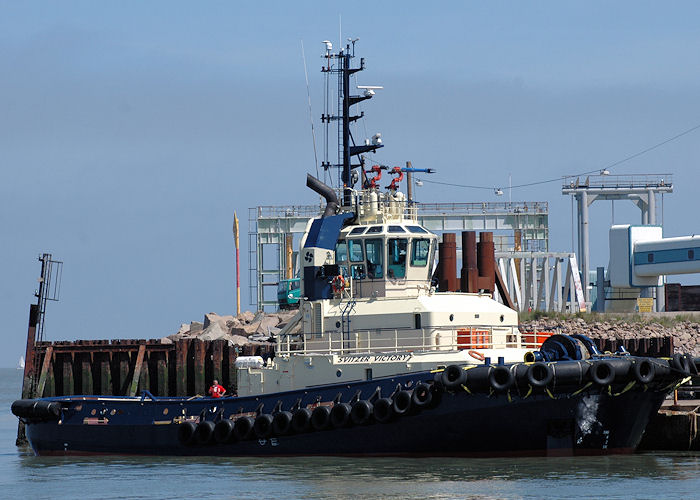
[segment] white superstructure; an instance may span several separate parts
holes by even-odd
[[[354,213],[317,218],[310,223],[301,242],[301,251],[304,273],[302,281],[302,298],[299,313],[278,336],[275,357],[262,367],[238,366],[238,390],[240,396],[297,389],[430,369],[451,364],[481,364],[488,357],[495,363],[501,358],[506,362],[522,361],[525,353],[534,346],[523,346],[518,326],[517,312],[494,300],[490,293],[437,292],[432,280],[437,255],[438,237],[417,223],[415,214],[399,191],[381,195],[375,187],[354,193]]]

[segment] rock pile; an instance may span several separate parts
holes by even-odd
[[[536,320],[524,321],[520,327],[520,331],[548,331],[567,334],[581,334],[594,338],[617,339],[650,338],[672,336],[674,340],[674,348],[676,352],[689,353],[696,357],[700,357],[700,323],[689,321],[680,321],[668,326],[655,322],[599,321],[586,322],[583,318],[541,318]]]
[[[249,311],[245,311],[237,316],[228,315],[222,316],[212,312],[205,314],[203,322],[194,321],[188,324],[182,324],[177,332],[161,339],[161,343],[172,343],[180,339],[225,340],[231,345],[260,345],[267,344],[270,338],[275,336],[293,318],[297,311],[282,311],[274,313],[266,313],[260,312],[256,314]]]

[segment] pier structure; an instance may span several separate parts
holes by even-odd
[[[410,210],[416,210],[418,223],[439,235],[453,231],[492,231],[495,250],[504,258],[510,252],[549,252],[548,202],[492,202],[470,203],[430,203],[410,202]],[[277,286],[280,280],[296,275],[298,268],[298,248],[300,239],[310,219],[321,214],[322,210],[321,204],[298,206],[260,206],[249,209],[249,233],[248,250],[250,303],[255,309],[269,311],[277,308]],[[516,269],[518,279],[510,281],[525,290],[532,289],[528,276],[532,275],[529,268],[531,261],[518,259]],[[457,238],[457,249],[461,251],[461,240]],[[522,308],[527,308],[523,301]]]
[[[577,200],[577,239],[578,243],[577,256],[581,267],[580,272],[584,295],[586,302],[590,302],[589,279],[590,264],[589,223],[589,214],[588,207],[596,201],[605,200],[613,202],[617,200],[630,200],[639,207],[641,214],[640,220],[642,225],[657,225],[656,211],[657,207],[656,194],[664,195],[673,192],[673,183],[672,174],[653,174],[611,175],[604,169],[600,175],[589,176],[584,179],[577,177],[566,177],[562,186],[562,194],[571,196]],[[663,311],[663,287],[648,287],[645,293],[648,297],[656,296],[656,311]]]

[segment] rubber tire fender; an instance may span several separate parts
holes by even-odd
[[[656,372],[655,364],[648,359],[643,358],[635,360],[633,367],[633,371],[636,381],[642,384],[646,384],[650,383],[654,380]]]
[[[178,429],[178,440],[181,444],[185,445],[189,445],[194,442],[195,434],[197,426],[192,422],[188,421],[180,425]]]
[[[299,408],[293,413],[292,420],[292,428],[293,432],[297,433],[301,433],[308,432],[311,427],[311,418],[312,412],[307,408]]]
[[[212,421],[206,420],[199,423],[196,428],[195,435],[197,443],[201,445],[206,445],[212,442],[215,425]]]
[[[459,387],[465,383],[467,378],[466,371],[461,367],[457,365],[448,365],[442,373],[441,381],[444,386],[448,389],[454,389]]]
[[[685,358],[687,359],[688,363],[689,371],[691,375],[697,375],[699,374],[698,369],[693,358],[690,354],[685,354]]]
[[[391,399],[387,398],[381,398],[374,402],[373,409],[373,413],[376,420],[381,423],[387,423],[391,421],[394,417],[393,403]]]
[[[690,367],[687,358],[683,355],[679,353],[675,353],[672,357],[671,366],[676,370],[680,372],[685,375],[690,375]]]
[[[505,392],[513,386],[515,382],[515,378],[509,367],[502,365],[497,365],[489,372],[489,385],[497,392]]]
[[[331,410],[330,417],[332,427],[336,428],[340,428],[349,426],[352,422],[350,417],[352,409],[349,403],[338,403],[340,404],[335,404]]]
[[[256,436],[260,439],[265,439],[269,438],[272,434],[272,427],[273,419],[272,415],[268,414],[259,414],[255,420],[254,425],[254,431]]]
[[[330,423],[330,415],[331,411],[328,406],[318,406],[312,411],[311,418],[311,425],[313,429],[319,431],[324,430],[328,428]]]
[[[400,415],[398,416],[404,415],[409,412],[412,406],[412,396],[411,392],[405,390],[401,390],[394,395],[393,399],[392,408],[395,414]]]
[[[554,376],[554,372],[551,366],[544,362],[536,362],[528,367],[527,374],[527,380],[530,385],[535,388],[543,388],[550,384]]]
[[[593,382],[601,386],[609,385],[615,380],[615,370],[612,364],[606,360],[602,360],[594,363],[590,371],[590,375]]]
[[[291,412],[285,411],[280,411],[274,415],[272,425],[272,430],[275,435],[286,435],[291,433],[292,429],[292,422],[293,416]]]
[[[431,406],[433,395],[430,387],[427,383],[419,382],[414,388],[412,394],[412,404],[418,408],[422,408]]]
[[[254,422],[253,418],[249,416],[239,417],[234,423],[233,434],[236,440],[244,440],[251,436],[253,432]]]
[[[369,401],[363,400],[359,400],[353,405],[351,410],[350,417],[354,425],[363,425],[368,424],[371,419],[373,411],[373,405]]]
[[[232,433],[234,426],[233,421],[229,419],[225,419],[220,421],[215,425],[214,432],[214,439],[217,443],[222,444],[228,443],[231,439],[233,434]]]

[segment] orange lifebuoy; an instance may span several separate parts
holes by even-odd
[[[467,353],[472,357],[480,361],[484,361],[485,357],[485,356],[481,353],[477,351],[471,350]]]
[[[332,284],[332,288],[334,292],[335,293],[339,293],[343,290],[345,289],[345,280],[343,276],[342,275],[338,275],[333,279]]]

